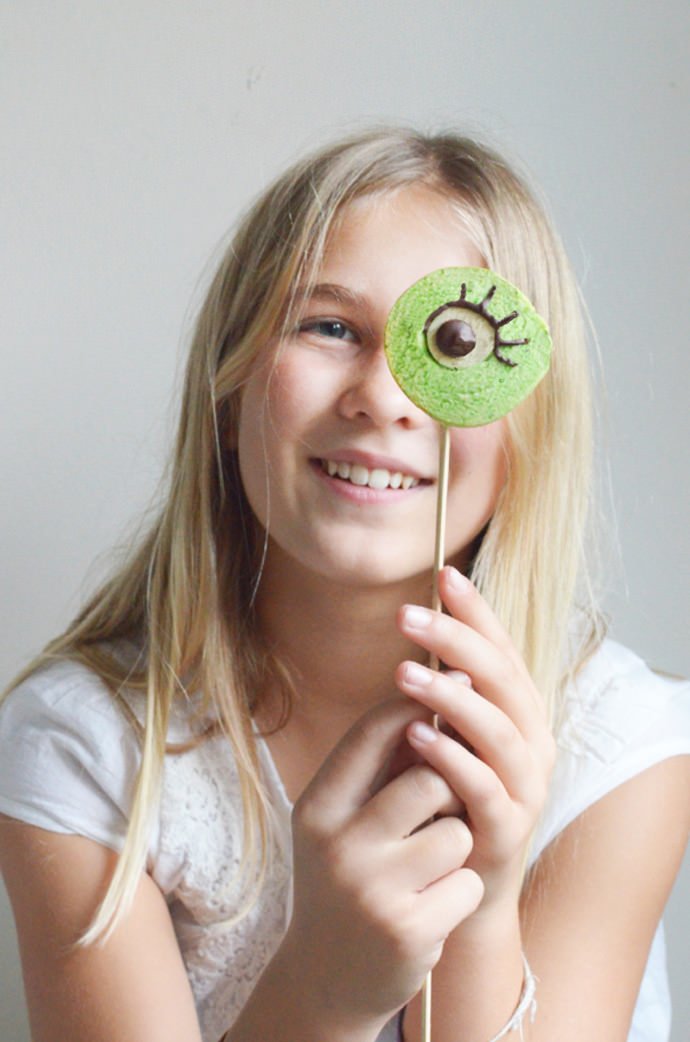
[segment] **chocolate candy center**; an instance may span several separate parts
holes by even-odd
[[[436,346],[441,353],[451,358],[457,358],[466,356],[475,348],[477,339],[472,327],[464,321],[459,319],[450,319],[439,326],[435,333]]]

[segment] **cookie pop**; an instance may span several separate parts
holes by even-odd
[[[385,351],[392,374],[408,398],[441,424],[436,530],[435,577],[442,566],[448,470],[449,428],[486,425],[506,415],[534,389],[548,369],[551,347],[548,327],[522,292],[488,268],[452,267],[429,273],[404,292],[390,311],[384,335]],[[434,587],[434,607],[439,610],[438,591]]]
[[[523,294],[503,278],[484,268],[443,268],[420,279],[401,296],[390,311],[385,333],[385,350],[392,373],[404,392],[414,403],[446,427],[473,427],[487,424],[506,415],[533,390],[548,369],[551,343],[546,324]]]
[[[478,427],[502,418],[526,398],[544,376],[549,366],[551,342],[547,326],[526,297],[514,286],[487,268],[443,268],[420,279],[397,300],[389,315],[384,336],[385,351],[392,374],[408,398],[441,424],[432,608],[441,610],[437,578],[443,563],[448,474],[450,427]],[[431,973],[427,974],[422,995],[422,1042],[430,1042],[431,1018]],[[440,662],[432,656],[431,667],[437,669]]]

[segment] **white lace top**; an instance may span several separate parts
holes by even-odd
[[[148,852],[148,870],[166,897],[195,1000],[204,1042],[216,1042],[231,1024],[281,940],[291,914],[291,874],[290,805],[265,743],[257,738],[259,756],[274,810],[276,849],[267,884],[250,915],[228,926],[243,897],[231,883],[240,863],[242,828],[239,783],[231,750],[225,737],[214,737],[185,753],[167,756],[161,801]],[[0,812],[52,831],[80,834],[117,850],[122,846],[139,755],[137,740],[120,707],[87,669],[70,663],[56,663],[33,676],[11,694],[0,711]],[[662,759],[690,751],[690,685],[658,678],[636,656],[608,640],[585,668],[569,698],[550,795],[533,847],[532,859],[582,811],[624,781]],[[661,1042],[668,1038],[670,1012],[661,929],[656,935],[628,1042]],[[183,704],[173,714],[169,740],[182,741],[190,733]],[[380,1042],[396,1038],[393,1023],[380,1035]]]

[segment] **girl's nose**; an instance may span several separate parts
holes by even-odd
[[[397,423],[405,427],[414,427],[424,422],[427,418],[425,413],[411,402],[392,376],[382,345],[358,360],[357,368],[352,372],[346,388],[341,395],[339,406],[341,414],[346,418],[367,420],[375,426],[380,427]]]

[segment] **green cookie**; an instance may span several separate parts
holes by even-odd
[[[533,390],[548,370],[551,342],[546,324],[523,294],[504,279],[486,268],[443,268],[420,279],[399,298],[391,310],[385,330],[385,351],[393,376],[407,396],[419,407],[446,426],[471,427],[488,424],[506,415]]]

